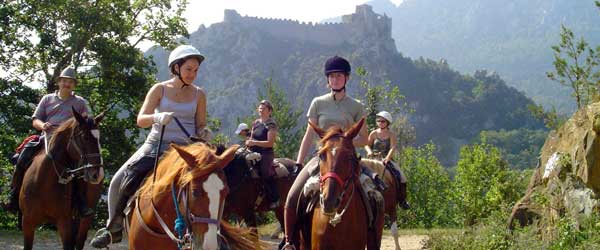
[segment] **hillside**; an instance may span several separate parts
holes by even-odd
[[[471,140],[482,130],[491,130],[525,128],[540,128],[542,124],[530,116],[526,106],[533,102],[515,89],[507,86],[498,75],[484,71],[479,71],[472,75],[464,75],[452,69],[446,62],[421,59],[413,60],[399,53],[391,36],[392,20],[374,13],[369,6],[357,6],[356,13],[344,16],[342,24],[307,24],[289,20],[277,20],[240,16],[234,11],[226,10],[224,22],[214,24],[207,28],[202,26],[190,35],[189,42],[205,53],[207,58],[200,69],[197,84],[205,88],[208,94],[209,114],[222,120],[226,135],[236,126],[236,118],[253,113],[257,93],[267,78],[272,77],[299,109],[306,110],[311,99],[327,91],[321,68],[326,58],[336,54],[347,57],[355,68],[361,66],[371,73],[368,81],[379,84],[387,80],[398,86],[415,112],[409,117],[417,130],[417,144],[433,141],[439,145],[441,159],[446,165],[455,162],[459,146]],[[152,55],[159,66],[159,79],[164,81],[168,77],[165,65],[167,54],[162,48],[154,47],[146,55]],[[350,96],[361,97],[357,78],[354,74],[348,85]]]

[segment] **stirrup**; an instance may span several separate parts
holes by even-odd
[[[286,242],[284,246],[283,246],[281,250],[296,250],[295,246],[292,244],[288,242]]]

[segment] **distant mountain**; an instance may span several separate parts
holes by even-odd
[[[570,113],[575,109],[575,102],[570,96],[571,90],[547,79],[545,73],[552,70],[553,52],[550,47],[558,44],[561,23],[573,30],[577,37],[584,36],[591,45],[600,45],[600,12],[592,0],[447,0],[405,0],[397,7],[387,0],[374,0],[369,3],[377,13],[384,14],[392,18],[393,24],[392,35],[400,52],[404,55],[414,58],[423,57],[438,60],[443,58],[459,70],[467,72],[473,72],[478,69],[485,69],[498,72],[509,85],[523,91],[537,102],[548,107],[554,104],[561,112]]]
[[[198,84],[207,90],[209,114],[221,120],[226,134],[236,128],[236,119],[253,113],[257,93],[269,76],[286,92],[298,109],[306,111],[312,98],[327,92],[326,85],[322,70],[325,59],[336,54],[349,58],[354,69],[361,66],[370,72],[369,81],[373,83],[383,83],[386,79],[398,86],[416,112],[409,117],[417,130],[417,142],[421,144],[432,141],[440,145],[440,155],[443,162],[448,165],[455,162],[459,146],[470,141],[482,130],[489,130],[543,127],[541,122],[531,117],[527,107],[532,101],[515,89],[507,86],[497,74],[481,71],[471,75],[463,75],[452,69],[446,62],[421,59],[413,60],[398,53],[391,35],[392,30],[391,19],[374,13],[369,5],[357,6],[356,13],[342,17],[342,23],[332,24],[309,24],[288,20],[277,20],[265,18],[243,17],[232,10],[226,10],[224,22],[214,24],[207,28],[202,26],[190,35],[189,42],[206,54],[206,59],[200,68]],[[163,80],[169,77],[166,67],[167,52],[158,46],[148,51],[145,55],[152,56],[159,67],[158,79]],[[354,74],[348,85],[349,94],[354,97],[364,96],[359,87],[357,78]]]

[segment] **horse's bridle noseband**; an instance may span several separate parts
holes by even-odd
[[[48,140],[51,138],[45,138],[45,144],[46,156],[51,160],[56,174],[58,178],[58,182],[61,184],[66,184],[70,182],[73,178],[81,177],[80,173],[88,169],[95,168],[99,168],[103,166],[103,162],[102,157],[100,152],[96,153],[84,153],[80,146],[75,138],[79,138],[83,135],[84,131],[81,131],[75,135],[73,130],[66,146],[67,150],[71,144],[75,150],[80,157],[79,161],[76,163],[69,161],[73,164],[66,164],[67,167],[63,169],[60,174],[56,166],[56,159],[53,155],[48,148]],[[89,159],[94,157],[100,158],[99,159],[100,164],[90,164]],[[85,163],[85,166],[79,167]],[[75,166],[74,168],[68,166]]]

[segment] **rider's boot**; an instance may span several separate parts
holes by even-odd
[[[109,222],[106,228],[104,228],[98,231],[93,239],[92,238],[91,245],[95,248],[106,248],[110,244],[121,242],[122,238],[123,222],[124,216],[123,212],[127,204],[128,198],[120,194],[115,212],[112,218],[109,218]]]
[[[297,216],[295,208],[286,206],[284,210],[284,237],[285,243],[282,247],[281,250],[295,250],[294,244],[295,242],[294,235],[295,237],[295,228]]]
[[[270,203],[268,208],[273,209],[279,207],[280,201],[279,193],[278,191],[276,179],[273,177],[269,177],[271,178],[267,178],[264,180],[267,191],[267,197]]]
[[[370,168],[362,166],[362,172],[371,178],[376,187],[379,191],[383,191],[387,188],[385,184],[381,178],[379,178],[378,174],[370,169]]]
[[[399,205],[402,209],[407,210],[411,208],[406,199],[407,199],[407,183],[400,183],[399,188]]]
[[[19,195],[25,173],[37,149],[36,147],[24,147],[19,156],[15,166],[15,171],[12,178],[9,202],[6,206],[6,209],[11,212],[16,213],[19,209]]]

